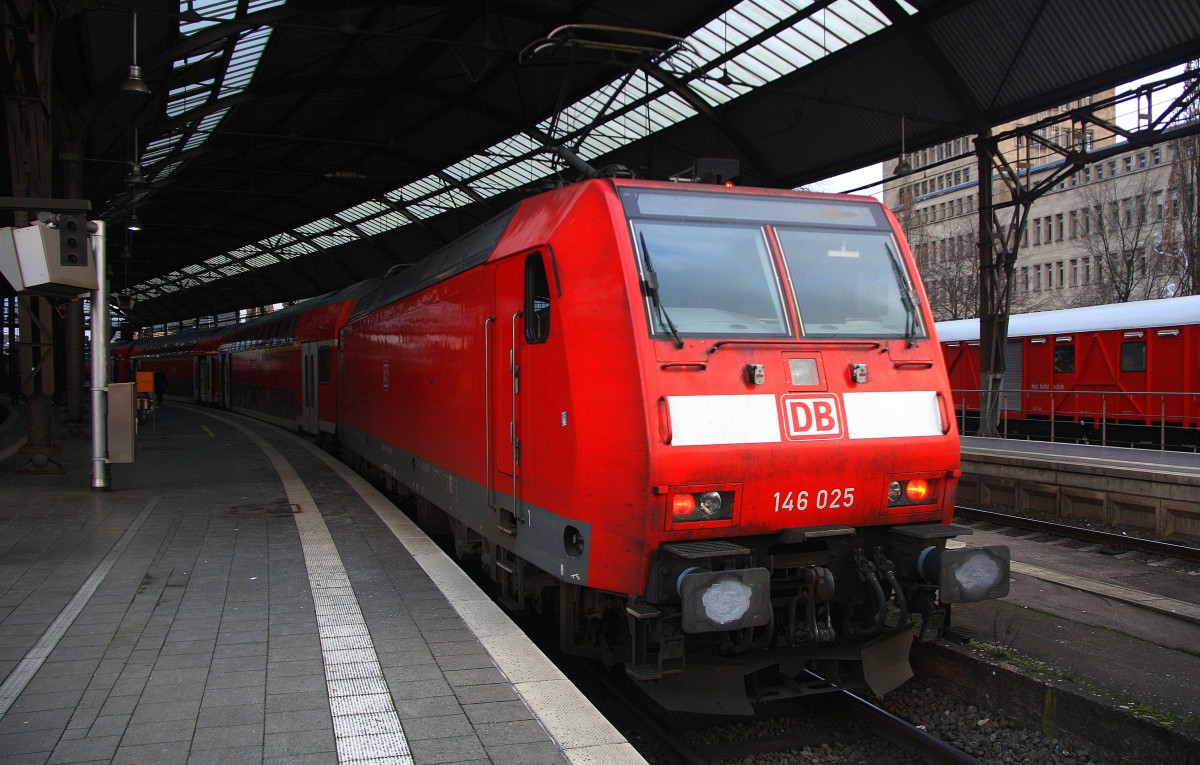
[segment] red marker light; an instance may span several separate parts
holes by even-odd
[[[672,499],[672,513],[675,518],[684,518],[689,516],[695,511],[696,505],[696,500],[694,495],[690,494],[675,494]]]
[[[909,501],[916,503],[923,502],[929,496],[930,490],[929,484],[923,479],[908,480],[905,490],[906,496]]]

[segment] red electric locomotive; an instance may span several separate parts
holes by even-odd
[[[1062,440],[1083,440],[1105,444],[1200,447],[1200,295],[1015,315],[1010,318],[1003,381],[1002,431],[1012,436]],[[979,323],[973,319],[939,323],[938,330],[960,416],[970,431],[977,426],[979,407]]]
[[[1007,548],[946,549],[946,540],[966,531],[950,526],[959,464],[958,438],[946,372],[910,253],[889,210],[870,198],[598,178],[531,197],[413,268],[392,275],[363,295],[342,333],[341,442],[352,458],[420,496],[424,516],[444,519],[462,556],[478,556],[508,606],[558,612],[565,649],[618,664],[669,708],[748,713],[750,700],[866,684],[882,693],[908,678],[909,614],[922,614],[922,629],[936,634],[951,604],[1002,596],[1008,590]]]

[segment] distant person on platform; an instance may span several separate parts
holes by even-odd
[[[162,369],[157,369],[154,373],[154,389],[158,406],[162,406],[163,398],[168,386],[168,379]]]

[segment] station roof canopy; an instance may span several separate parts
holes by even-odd
[[[93,216],[109,221],[111,288],[133,294],[132,324],[147,325],[310,297],[418,260],[547,182],[578,179],[579,171],[551,147],[563,144],[592,165],[660,179],[686,173],[701,156],[737,158],[744,184],[795,187],[898,155],[903,139],[909,151],[1082,97],[1187,60],[1200,36],[1200,6],[1193,0],[694,0],[456,0],[449,2],[274,0],[64,0],[54,4],[52,117],[56,179],[69,183],[71,157],[82,156],[81,195],[92,200]],[[149,94],[123,90],[133,62],[138,65]],[[126,223],[136,215],[143,230],[126,233]]]

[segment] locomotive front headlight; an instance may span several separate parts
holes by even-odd
[[[888,504],[893,505],[897,504],[903,495],[903,487],[900,481],[893,481],[889,483],[888,496]]]
[[[719,521],[728,521],[733,518],[734,506],[734,491],[710,490],[708,491],[677,491],[670,494],[668,502],[672,523],[697,523]]]
[[[708,518],[712,518],[716,517],[720,514],[723,504],[723,500],[720,492],[710,491],[699,495],[698,499],[698,503],[701,514]]]

